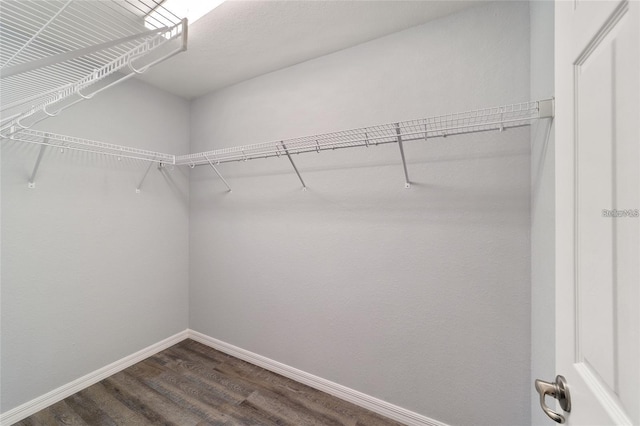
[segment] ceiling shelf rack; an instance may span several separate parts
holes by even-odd
[[[22,1],[3,1],[0,5],[0,37],[2,44],[0,55],[0,111],[2,115],[0,133],[4,136],[32,126],[39,121],[58,114],[63,110],[131,77],[144,72],[152,66],[186,49],[187,37],[187,21],[174,15],[155,0],[122,0],[100,1],[66,0]]]

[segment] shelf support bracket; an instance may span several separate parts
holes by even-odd
[[[217,169],[211,160],[205,155],[203,155],[204,157],[208,162],[211,167],[217,175],[222,181],[226,186],[228,188],[228,192],[232,192],[232,190],[229,184]]]
[[[140,193],[142,188],[142,186],[150,170],[154,163],[152,162],[150,162],[141,180],[136,189],[136,193]]]
[[[551,99],[542,100],[538,102],[539,110],[539,118],[554,118],[555,112],[555,101],[552,97]]]
[[[306,185],[299,172],[284,142],[282,141],[281,140],[281,144],[289,160],[299,179],[302,185],[304,191],[308,190],[307,189]]]
[[[397,141],[399,146],[403,167],[405,178],[405,188],[410,188],[411,184],[410,183],[405,157],[403,145],[403,139],[402,141],[401,131],[399,123],[396,123],[396,125]]]
[[[35,188],[35,178],[37,174],[43,155],[48,143],[48,138],[45,138],[42,145],[41,145],[39,153],[31,176],[28,182],[28,188],[33,189]]]

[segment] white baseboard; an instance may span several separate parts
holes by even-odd
[[[220,351],[324,392],[409,426],[449,426],[446,424],[349,388],[254,353],[221,341],[193,330],[187,329],[124,358],[97,370],[4,413],[0,414],[0,426],[8,426],[20,421],[41,410],[114,374],[167,348],[188,338],[192,339]]]
[[[309,386],[384,416],[410,426],[448,426],[446,424],[411,411],[349,388],[270,359],[189,329],[188,337],[217,350]]]
[[[100,381],[126,368],[151,356],[179,342],[188,338],[188,330],[185,330],[117,361],[88,374],[17,407],[10,410],[4,413],[0,414],[0,425],[7,426],[15,423],[55,403]]]

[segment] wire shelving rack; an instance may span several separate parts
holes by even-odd
[[[121,0],[99,1],[66,0],[28,1],[23,0],[0,2],[0,38],[2,42],[0,53],[0,133],[4,136],[32,126],[45,118],[57,115],[63,110],[125,80],[186,49],[187,37],[187,21],[174,15],[155,0]]]
[[[520,103],[420,119],[399,122],[284,140],[219,149],[176,157],[176,164],[195,166],[212,163],[217,164],[235,161],[243,161],[259,158],[279,157],[288,154],[295,154],[352,147],[370,146],[418,140],[425,140],[462,134],[495,130],[502,130],[529,125],[533,120],[550,116],[551,100]]]
[[[403,146],[403,142],[441,138],[463,134],[492,131],[501,131],[530,125],[534,120],[554,117],[554,99],[546,99],[431,117],[297,138],[225,148],[179,156],[57,134],[53,133],[21,128],[11,132],[8,136],[1,135],[3,139],[38,144],[44,147],[50,146],[65,149],[77,150],[112,156],[144,160],[162,165],[184,165],[192,167],[208,164],[231,191],[230,186],[216,167],[222,163],[254,159],[286,156],[291,163],[303,187],[307,188],[292,158],[291,154],[398,143],[405,176],[405,187],[409,187],[410,183]]]
[[[41,145],[47,147],[51,147],[58,148],[64,151],[66,149],[93,153],[121,158],[129,158],[171,165],[175,164],[175,155],[158,152],[98,141],[31,129],[23,129],[10,135],[8,139],[16,141]]]

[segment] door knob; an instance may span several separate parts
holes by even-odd
[[[571,404],[569,390],[567,386],[565,378],[557,374],[555,382],[551,383],[540,380],[539,379],[535,380],[535,388],[540,396],[540,403],[543,410],[551,419],[559,423],[565,423],[565,418],[563,415],[559,414],[547,407],[545,400],[545,396],[548,395],[558,400],[561,408],[566,412],[571,412]]]

